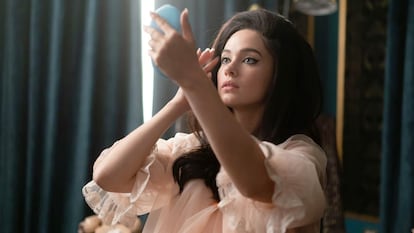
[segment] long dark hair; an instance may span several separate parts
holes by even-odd
[[[294,134],[305,134],[318,143],[320,142],[319,135],[315,122],[321,111],[322,99],[321,85],[316,61],[311,47],[295,28],[293,24],[282,16],[273,12],[263,9],[258,10],[241,12],[236,14],[222,26],[212,46],[215,50],[215,55],[220,56],[228,39],[236,32],[243,29],[251,29],[260,33],[265,45],[273,57],[275,70],[271,84],[268,89],[263,117],[259,126],[252,134],[260,140],[268,141],[278,145]],[[200,148],[177,159],[173,166],[173,175],[181,190],[190,177],[204,179],[205,183],[212,189],[215,200],[220,201],[216,196],[217,188],[215,182],[216,174],[211,177],[211,171],[219,171],[220,165],[211,149],[202,134],[202,130],[195,117],[191,117],[191,128],[197,135],[202,145]],[[220,66],[220,62],[212,72],[212,79],[217,87],[217,73]],[[202,169],[191,169],[199,165],[199,161],[208,161]]]

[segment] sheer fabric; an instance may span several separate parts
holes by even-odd
[[[265,165],[267,172],[276,185],[274,191],[272,203],[259,202],[242,196],[232,182],[230,178],[222,167],[216,178],[221,200],[218,204],[214,199],[212,193],[204,184],[202,180],[193,180],[187,183],[181,195],[177,186],[172,177],[172,164],[177,157],[199,146],[199,142],[193,134],[184,134],[180,133],[168,140],[159,139],[152,153],[147,158],[145,164],[137,174],[135,184],[131,193],[113,193],[104,191],[93,180],[84,186],[83,193],[88,204],[106,223],[114,224],[118,222],[128,225],[132,225],[139,215],[150,213],[144,229],[144,233],[169,232],[183,233],[188,232],[247,232],[310,232],[315,233],[319,232],[320,222],[326,205],[323,188],[325,182],[326,156],[321,148],[305,135],[296,135],[279,145],[260,141],[255,139],[266,156]],[[101,153],[100,158],[105,157],[116,144]]]

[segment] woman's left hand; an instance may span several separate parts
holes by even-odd
[[[162,18],[157,14],[152,12],[151,16],[162,32],[159,31],[151,27],[145,27],[145,31],[149,34],[151,38],[149,42],[150,49],[149,54],[153,61],[167,77],[177,82],[180,86],[188,82],[191,82],[191,78],[198,76],[197,74],[204,73],[198,61],[195,46],[195,42],[190,24],[188,18],[188,11],[186,8],[181,14],[180,20],[182,31],[182,35],[170,26],[167,21]]]
[[[208,48],[203,51],[200,50],[202,49],[198,49],[196,53],[198,58],[198,61],[201,67],[203,67],[204,72],[207,74],[208,78],[211,78],[211,72],[214,67],[217,63],[218,61],[218,57],[217,57],[213,59],[214,55],[214,50]],[[179,106],[186,111],[190,110],[190,107],[181,88],[179,88],[176,94],[172,100],[172,101],[176,103],[176,106]]]

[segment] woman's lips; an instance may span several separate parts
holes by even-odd
[[[239,88],[239,86],[233,82],[230,81],[226,81],[228,82],[223,83],[221,87],[221,88],[225,90],[229,90]]]

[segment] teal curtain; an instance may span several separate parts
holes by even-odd
[[[384,111],[382,145],[380,211],[380,232],[384,233],[405,232],[410,232],[414,225],[414,158],[413,154],[414,150],[414,1],[406,0],[391,0],[389,4],[387,44],[386,53],[386,62],[384,100]]]
[[[315,56],[318,62],[319,66],[320,75],[323,87],[323,107],[322,112],[332,117],[336,117],[337,97],[337,82],[338,42],[338,12],[328,15],[315,17],[314,46]]]
[[[78,223],[91,212],[83,200],[81,188],[91,177],[92,165],[101,150],[112,143],[142,122],[140,37],[140,1],[128,0],[119,1],[103,0],[1,0],[0,5],[0,180],[0,232],[8,233],[23,232],[31,233],[66,232],[70,233],[77,232]]]

